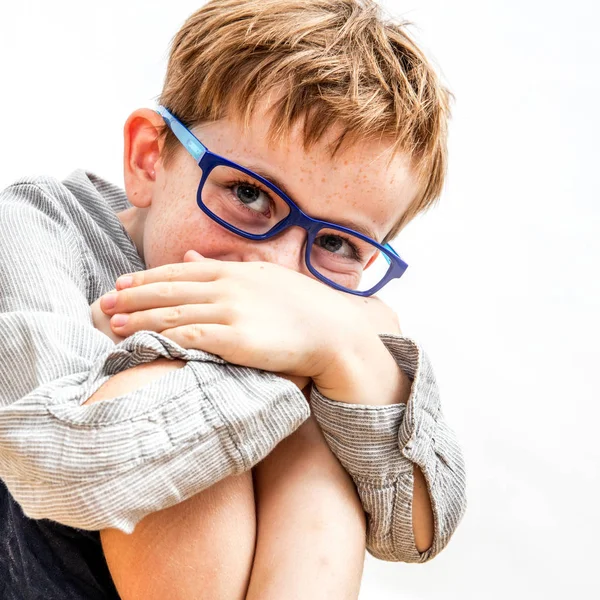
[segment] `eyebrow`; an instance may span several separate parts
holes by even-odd
[[[247,166],[243,165],[248,169],[259,175],[273,184],[282,191],[289,197],[292,198],[288,188],[275,176],[271,173],[264,169],[256,165],[251,164]],[[295,200],[293,201],[298,204]]]
[[[273,184],[282,191],[300,207],[305,212],[298,201],[293,198],[285,184],[282,182],[275,176],[261,167],[256,165],[249,165],[246,168],[259,175]],[[335,221],[331,221],[310,215],[313,218],[328,222],[336,225],[340,225],[358,232],[380,243],[376,235],[371,229],[353,221],[345,219],[340,219]]]

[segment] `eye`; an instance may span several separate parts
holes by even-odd
[[[241,203],[250,209],[263,214],[267,213],[271,204],[271,200],[268,194],[259,188],[249,183],[238,183],[232,187],[232,192]]]
[[[336,255],[351,259],[360,261],[360,254],[357,247],[348,240],[338,235],[326,234],[316,238],[314,243],[321,248]]]

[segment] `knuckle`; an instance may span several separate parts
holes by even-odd
[[[164,324],[170,328],[175,326],[179,323],[182,316],[182,311],[181,307],[177,306],[178,307],[172,307],[165,313],[164,318]]]
[[[131,275],[132,279],[132,287],[138,286],[144,284],[144,271],[140,271],[142,272],[136,272]]]
[[[214,281],[212,285],[216,296],[220,298],[224,301],[228,300],[236,296],[236,294],[240,291],[241,285],[239,281],[234,278],[226,280],[224,279],[218,279]]]
[[[128,316],[128,319],[126,323],[123,327],[123,331],[130,331],[134,332],[140,330],[144,328],[144,322],[142,318],[138,314],[134,313],[130,313]]]
[[[243,314],[243,310],[239,302],[231,301],[225,305],[225,313],[227,317],[229,322],[232,323],[238,322]]]
[[[203,336],[203,325],[195,323],[197,324],[192,324],[186,327],[184,332],[184,336],[187,340],[192,341],[195,339]]]
[[[214,278],[217,279],[227,274],[228,270],[231,266],[228,262],[222,261],[214,261],[214,263],[211,263],[210,268]],[[200,264],[199,267],[203,267]]]
[[[114,310],[117,312],[121,309],[130,305],[131,297],[131,293],[129,289],[118,291],[117,296],[117,302]]]
[[[175,264],[169,264],[165,266],[165,278],[170,281],[174,280],[175,279],[179,276],[181,270],[179,265]]]
[[[160,282],[157,286],[156,292],[158,297],[163,298],[167,298],[172,295],[173,287],[172,283],[168,282]]]

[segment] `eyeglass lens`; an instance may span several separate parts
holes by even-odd
[[[289,215],[290,207],[286,201],[271,190],[243,172],[231,167],[219,165],[211,170],[203,186],[201,199],[207,209],[222,220],[247,233],[260,235],[268,232],[278,223]],[[323,228],[318,232],[310,252],[310,265],[323,277],[347,289],[359,291],[368,291],[384,278],[390,266],[384,255],[379,252],[378,248],[356,236],[334,229]]]

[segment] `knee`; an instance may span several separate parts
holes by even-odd
[[[283,496],[290,495],[289,502],[307,502],[311,509],[305,513],[310,523],[310,527],[316,531],[336,526],[339,522],[347,526],[351,523],[357,540],[363,539],[366,532],[366,520],[362,505],[353,481],[329,447],[315,418],[311,416],[301,427],[283,441],[254,469],[256,489],[260,499],[272,498],[278,502]]]

